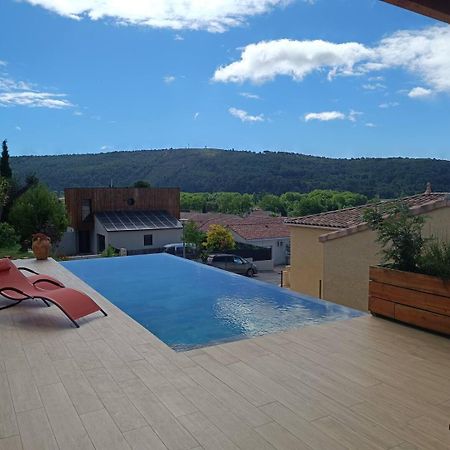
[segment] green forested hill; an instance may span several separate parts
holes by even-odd
[[[198,192],[231,191],[245,193],[256,193],[263,192],[279,194],[289,191],[309,192],[314,189],[330,189],[362,193],[370,197],[378,195],[383,198],[424,192],[426,183],[431,180],[434,191],[450,191],[450,161],[442,160],[394,158],[380,159],[367,158],[357,159],[335,159],[280,152],[270,152],[256,153],[244,151],[229,151],[214,149],[171,149],[167,150],[133,151],[78,155],[14,157],[10,159],[16,176],[23,178],[29,174],[34,173],[53,190],[61,191],[66,187],[108,186],[112,180],[114,186],[130,186],[137,180],[147,180],[153,186],[179,186],[183,191]]]

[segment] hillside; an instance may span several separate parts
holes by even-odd
[[[371,197],[378,195],[384,198],[421,192],[425,189],[426,182],[431,180],[434,191],[450,191],[450,161],[442,160],[394,158],[378,159],[369,158],[355,159],[335,159],[280,152],[255,153],[246,151],[229,151],[214,149],[172,149],[168,150],[149,150],[77,155],[39,156],[25,156],[11,158],[12,167],[18,177],[23,178],[28,174],[34,173],[53,190],[62,191],[65,187],[96,186],[108,186],[112,180],[114,186],[130,186],[137,180],[147,180],[154,186],[179,186],[184,192],[231,191],[245,193],[265,192],[279,194],[289,191],[309,192],[314,189],[346,190],[361,193]]]

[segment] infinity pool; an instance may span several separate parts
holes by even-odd
[[[149,255],[69,261],[61,264],[89,285],[175,350],[180,351],[309,325],[361,316],[363,313],[332,303],[298,294],[261,282],[167,254]]]

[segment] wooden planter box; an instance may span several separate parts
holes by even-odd
[[[377,267],[370,267],[369,276],[369,311],[373,314],[390,318],[426,329],[445,334],[450,335],[450,282],[445,282],[440,278],[419,274]]]

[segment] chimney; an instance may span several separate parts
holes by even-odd
[[[426,194],[430,194],[432,193],[432,189],[431,182],[427,182],[425,193]]]

